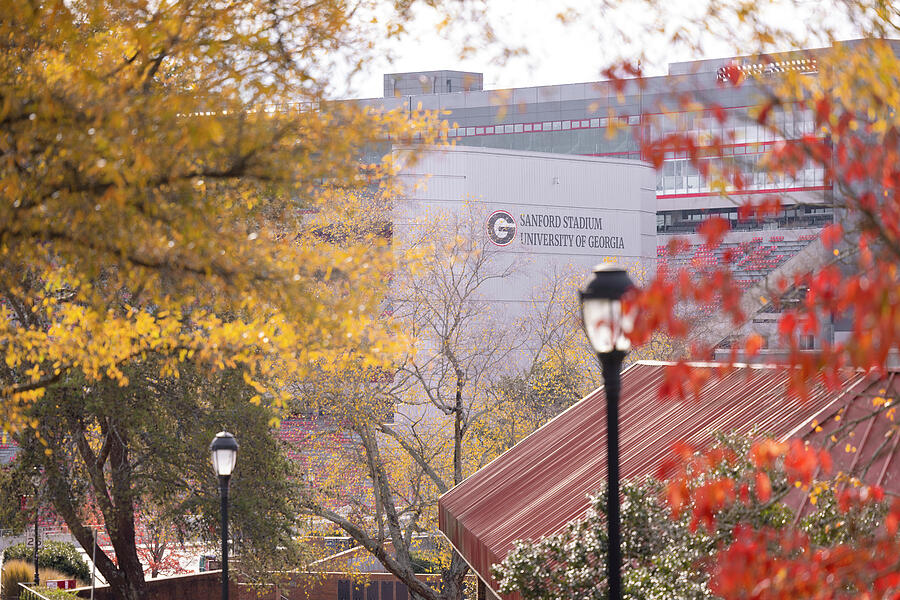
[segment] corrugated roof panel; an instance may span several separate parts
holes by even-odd
[[[492,588],[498,587],[490,574],[490,567],[504,558],[517,539],[537,539],[560,530],[566,523],[583,515],[588,506],[587,495],[600,487],[606,476],[605,396],[601,387],[441,497],[439,505],[440,528],[459,552]],[[620,407],[620,467],[623,479],[654,474],[671,454],[672,444],[679,440],[700,448],[710,443],[713,432],[748,432],[755,429],[781,438],[802,431],[814,415],[838,411],[844,391],[831,391],[819,384],[813,385],[807,402],[787,396],[788,371],[782,368],[754,366],[694,365],[716,373],[706,381],[697,400],[667,401],[658,397],[667,363],[641,362],[623,371]],[[864,378],[861,373],[847,373],[842,390],[854,389]]]

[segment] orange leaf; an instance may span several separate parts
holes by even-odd
[[[772,488],[770,479],[765,472],[759,471],[756,475],[756,494],[760,502],[768,502],[771,497]]]
[[[818,453],[805,445],[802,441],[796,439],[791,442],[790,448],[785,457],[785,470],[789,480],[793,482],[798,481],[807,486],[811,482],[815,470],[819,463],[818,458]]]
[[[778,333],[784,338],[790,338],[797,324],[797,319],[795,313],[789,311],[783,313],[778,324]]]
[[[900,525],[900,498],[894,500],[890,511],[885,520],[885,524],[886,530],[891,537],[897,534],[898,528]]]
[[[704,237],[708,245],[712,247],[718,246],[725,234],[729,231],[730,227],[729,221],[721,217],[714,216],[707,219],[702,223],[698,229],[698,233]]]
[[[686,484],[683,480],[678,480],[669,483],[666,488],[666,499],[674,518],[678,519],[689,497],[689,491]]]
[[[843,231],[841,225],[837,223],[826,226],[821,233],[821,239],[826,248],[832,249],[841,238]]]
[[[749,336],[746,342],[745,349],[747,356],[753,356],[757,355],[764,344],[764,339],[758,334],[754,333]]]
[[[784,454],[787,450],[787,445],[771,439],[766,439],[753,445],[750,452],[750,457],[752,461],[757,468],[771,468],[775,460]]]

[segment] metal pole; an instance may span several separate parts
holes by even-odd
[[[228,492],[229,476],[219,476],[220,486],[222,529],[222,600],[228,600],[229,596],[228,583]]]
[[[37,587],[40,581],[38,567],[39,532],[39,512],[37,500],[37,492],[35,495],[35,512],[34,535],[34,586]]]
[[[92,554],[92,568],[91,587],[91,591],[90,600],[94,600],[94,596],[96,577],[96,561],[97,539],[97,533],[96,528],[92,528],[93,543]]]
[[[614,351],[608,354],[598,355],[601,364],[607,403],[607,447],[608,469],[607,507],[608,529],[608,562],[609,600],[622,600],[621,581],[621,547],[619,481],[619,451],[618,410],[621,382],[620,370],[625,353]]]

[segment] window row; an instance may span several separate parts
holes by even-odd
[[[743,178],[744,190],[783,190],[803,188],[819,188],[825,185],[825,171],[823,166],[809,162],[793,176],[770,172],[762,166],[763,153],[718,159],[708,159],[711,163],[710,173],[714,174],[717,167],[720,172],[723,166],[729,170],[737,166]],[[711,184],[715,175],[708,177],[701,174],[698,168],[686,159],[665,160],[662,168],[657,174],[657,193],[662,195],[675,194],[707,193],[717,191]],[[729,191],[735,190],[733,185],[728,185],[725,189]]]

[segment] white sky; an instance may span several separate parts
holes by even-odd
[[[564,4],[544,0],[489,0],[487,12],[479,17],[491,23],[501,43],[527,46],[528,56],[509,58],[503,66],[494,61],[499,45],[480,49],[467,58],[459,58],[468,29],[456,27],[437,34],[435,13],[429,9],[419,8],[405,38],[375,50],[379,56],[395,55],[393,62],[383,58],[377,59],[348,85],[335,85],[335,95],[342,97],[379,97],[383,92],[384,73],[444,69],[483,72],[485,89],[580,82],[602,79],[601,71],[618,59],[635,57],[642,48],[647,57],[644,67],[646,74],[664,74],[669,62],[721,57],[750,52],[753,48],[741,47],[739,27],[732,32],[701,31],[705,0],[663,0],[657,4],[665,15],[652,15],[641,0],[618,0],[618,9],[599,12],[592,0],[567,0],[589,16],[564,25],[555,17]],[[851,24],[833,18],[838,13],[823,0],[761,0],[773,22],[791,28],[796,36],[813,37],[805,47],[827,45],[815,37],[821,23],[830,21],[835,24],[839,39],[858,37]],[[702,53],[663,42],[659,33],[645,34],[646,30],[658,27],[660,22],[667,31],[680,24],[689,24],[703,44]]]

